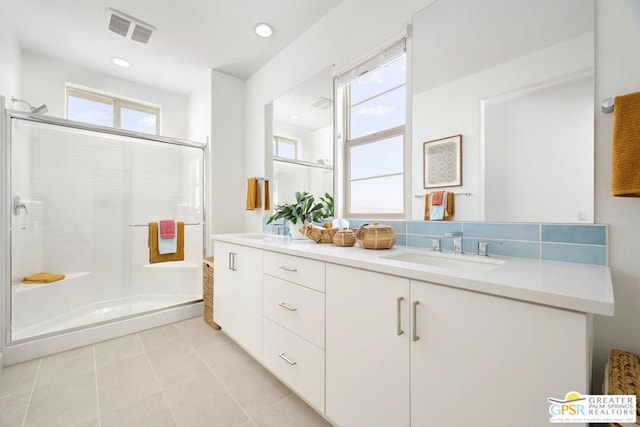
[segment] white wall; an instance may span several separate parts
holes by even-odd
[[[593,223],[593,119],[594,79],[592,75],[541,88],[491,103],[486,103],[484,111],[485,134],[484,153],[484,220],[496,222],[578,222]]]
[[[11,104],[10,100],[11,96],[19,96],[20,80],[21,67],[20,48],[10,29],[3,3],[0,1],[0,60],[1,64],[0,73],[0,95],[5,97],[5,106],[11,109]]]
[[[262,175],[265,170],[264,150],[265,146],[265,105],[332,64],[337,64],[337,71],[342,71],[359,60],[363,59],[385,45],[398,39],[403,33],[413,14],[434,0],[407,0],[400,2],[385,0],[345,0],[332,10],[249,79],[246,85],[246,142],[248,155],[245,160],[247,175]],[[261,231],[263,212],[253,211],[245,214],[245,228],[249,231]]]
[[[222,72],[211,70],[211,121],[210,154],[211,158],[210,169],[210,180],[209,227],[211,233],[221,233],[240,232],[244,231],[244,218],[246,195],[246,185],[248,176],[245,171],[243,162],[245,158],[244,129],[245,108],[244,110],[245,82]],[[257,142],[261,148],[246,152],[246,157],[250,158],[258,154],[264,157],[264,137],[262,134]],[[261,176],[262,172],[253,170],[250,176]],[[255,213],[263,213],[263,209],[257,209]],[[259,149],[262,153],[255,154]]]
[[[65,117],[65,88],[67,83],[82,86],[120,96],[124,98],[154,104],[161,107],[161,135],[178,138],[186,139],[188,134],[188,95],[174,93],[139,84],[58,60],[29,52],[24,52],[22,58],[22,80],[21,97],[33,105],[46,104],[49,109],[48,116]]]
[[[599,391],[603,376],[602,371],[611,349],[618,348],[640,353],[640,261],[640,199],[615,197],[611,196],[611,145],[613,114],[603,114],[598,106],[596,112],[596,151],[595,155],[596,187],[595,192],[596,222],[609,225],[610,250],[609,254],[617,313],[614,317],[595,317],[595,339],[593,391]],[[596,105],[605,98],[640,91],[640,57],[637,53],[640,45],[640,3],[636,0],[596,0]]]
[[[211,85],[210,78],[206,78],[195,90],[189,94],[188,101],[188,128],[187,139],[191,141],[203,142],[204,143],[208,142],[210,132],[211,112]]]

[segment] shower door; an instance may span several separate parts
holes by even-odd
[[[11,342],[19,341],[78,328],[202,299],[201,277],[201,261],[203,253],[203,149],[106,132],[55,119],[50,122],[38,122],[14,116],[9,123],[10,217],[10,310]],[[162,219],[176,219],[185,223],[185,261],[149,265],[147,223]],[[47,283],[25,283],[25,279],[38,273],[64,275],[63,279]]]

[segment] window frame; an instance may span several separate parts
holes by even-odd
[[[338,91],[342,91],[342,134],[344,138],[342,146],[344,160],[343,165],[344,180],[342,185],[344,194],[343,200],[344,204],[343,214],[346,218],[359,219],[369,219],[373,218],[388,219],[405,219],[407,215],[407,188],[408,182],[407,177],[408,171],[406,154],[408,137],[407,133],[410,111],[406,107],[404,124],[359,137],[352,140],[350,136],[350,117],[352,109],[359,105],[396,90],[401,87],[405,87],[405,106],[408,105],[409,87],[408,65],[404,82],[360,101],[356,104],[350,106],[350,85],[358,79],[353,79],[341,87],[336,87]],[[351,206],[351,182],[388,177],[392,176],[402,176],[402,211],[397,213],[353,213]],[[351,179],[351,147],[364,146],[397,136],[402,136],[402,171],[398,173],[386,174],[355,179]],[[404,56],[406,62],[408,58],[405,48],[402,54],[385,62],[370,70],[365,74],[372,73]],[[363,60],[362,64],[368,62]],[[404,38],[401,43],[405,42]]]
[[[112,127],[118,129],[122,129],[121,124],[121,110],[122,108],[155,115],[156,119],[154,135],[160,135],[160,126],[161,110],[159,106],[155,106],[150,104],[146,104],[95,91],[70,85],[66,86],[66,118],[69,119],[69,98],[70,96],[100,103],[112,105],[113,110]],[[133,131],[129,129],[124,130],[141,133],[141,131]]]
[[[276,152],[272,155],[275,157],[292,160],[298,160],[298,142],[300,141],[294,139],[278,135],[273,135],[273,143],[275,148],[276,149],[272,150]],[[288,145],[293,145],[294,151],[294,157],[292,158],[287,157],[283,157],[279,155],[279,150],[278,143],[290,144]]]

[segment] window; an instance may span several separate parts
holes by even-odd
[[[67,87],[67,119],[103,126],[107,126],[144,133],[159,134],[159,108],[125,100],[110,96],[70,87]]]
[[[279,136],[274,136],[273,139],[274,144],[273,153],[273,157],[278,157],[295,160],[297,159],[297,141],[295,140]]]
[[[392,46],[374,58],[337,77],[338,94],[337,99],[342,98],[343,117],[345,190],[345,215],[349,217],[405,217],[405,207],[404,172],[406,112],[406,58],[403,41]]]

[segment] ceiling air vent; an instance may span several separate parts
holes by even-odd
[[[329,108],[333,105],[333,101],[330,99],[324,97],[320,97],[314,101],[311,105],[313,107],[322,110]]]
[[[109,30],[119,35],[141,43],[147,44],[155,28],[154,27],[128,15],[111,8],[107,8],[106,13],[106,23],[108,30]]]

